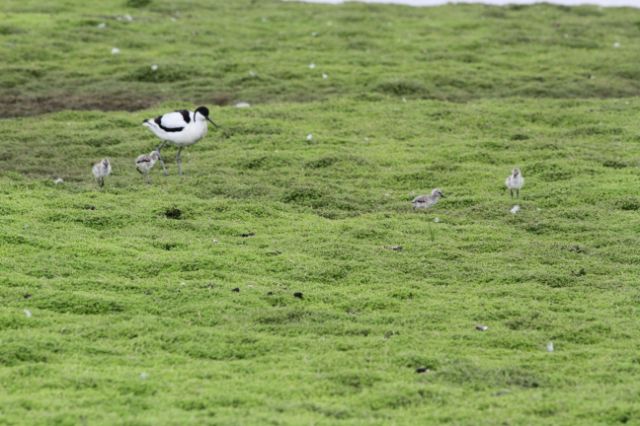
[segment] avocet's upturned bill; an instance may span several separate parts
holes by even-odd
[[[218,127],[209,117],[209,111],[207,107],[199,106],[194,112],[185,110],[170,112],[152,119],[143,120],[143,125],[148,128],[159,138],[163,141],[156,149],[160,156],[159,159],[165,175],[168,174],[162,158],[160,154],[161,149],[168,143],[178,146],[178,151],[176,158],[179,174],[182,175],[181,160],[180,154],[184,147],[195,144],[205,136],[208,130],[207,121],[211,122],[214,126]]]

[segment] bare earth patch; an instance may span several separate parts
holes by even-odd
[[[32,96],[20,93],[0,93],[0,118],[5,118],[36,115],[63,110],[91,110],[114,111],[120,110],[133,111],[148,108],[162,99],[153,95],[121,92],[122,93],[105,93],[100,95],[92,94],[79,94],[63,93],[51,95]]]

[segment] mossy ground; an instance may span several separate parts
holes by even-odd
[[[325,6],[264,2],[152,2],[129,8],[122,2],[6,2],[0,27],[0,91],[5,119],[0,121],[0,424],[595,424],[640,423],[640,337],[638,272],[640,232],[640,133],[637,70],[640,12],[628,9],[454,6],[425,9],[365,5]],[[171,175],[155,170],[148,186],[133,168],[133,158],[158,144],[140,122],[163,111],[215,102],[250,101],[252,108],[213,107],[213,117],[223,127],[183,153],[186,176],[177,177],[171,149],[165,150]],[[410,198],[438,186],[448,196],[428,212],[412,212]],[[520,200],[511,201],[502,184],[512,166],[520,166],[527,181]],[[105,156],[111,157],[114,171],[101,191],[91,179],[90,164]],[[139,100],[152,108],[131,112],[122,111],[130,98]],[[523,208],[515,215],[508,212],[516,202]],[[162,73],[149,73],[154,62]],[[117,20],[128,13],[134,21]]]

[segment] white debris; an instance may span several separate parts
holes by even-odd
[[[235,105],[236,108],[249,108],[251,105],[247,102],[237,102]]]
[[[515,214],[520,210],[520,206],[519,205],[515,205],[511,208],[510,212],[513,214]]]
[[[249,73],[248,73],[250,77],[256,77],[257,75],[257,73],[252,70],[250,70]]]
[[[313,136],[310,132],[306,137],[307,142],[308,141],[312,141],[313,140]]]
[[[141,380],[145,380],[149,378],[149,374],[145,372],[142,372],[139,377],[140,377]]]
[[[327,78],[328,80],[328,75],[326,73],[322,73],[322,78],[326,80]]]
[[[546,346],[547,352],[552,352],[554,351],[554,347],[553,342],[548,342]]]
[[[129,22],[133,21],[133,17],[131,15],[127,14],[123,16],[123,18],[124,20]]]
[[[311,63],[308,65],[309,69],[314,69],[316,68],[316,64],[315,63]]]
[[[620,48],[620,46],[621,46],[619,42],[615,42],[613,45],[613,48]]]
[[[99,23],[97,26],[98,29],[102,29],[106,28],[106,23],[102,22],[103,23]]]
[[[485,325],[476,325],[476,330],[481,331],[487,331],[489,327]]]
[[[54,180],[54,184],[56,184],[56,185],[64,183],[64,180],[61,178],[59,177]]]
[[[31,318],[32,316],[32,312],[30,310],[26,309],[24,309],[24,313],[27,318]]]
[[[120,49],[116,47],[114,47],[111,49],[111,53],[114,55],[120,54]]]
[[[150,65],[152,66],[150,67],[152,71],[157,71],[158,69],[158,65],[156,64],[152,64],[154,65]]]
[[[439,223],[440,221],[441,220],[437,217],[435,217],[433,221],[436,223]]]
[[[212,240],[213,244],[218,244],[219,242],[219,240],[218,239],[214,239]]]

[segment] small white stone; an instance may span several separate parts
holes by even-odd
[[[520,210],[520,206],[519,205],[515,205],[511,208],[510,212],[513,214],[515,214]]]
[[[123,19],[129,22],[133,21],[133,17],[131,15],[127,14],[123,16]]]
[[[249,108],[250,106],[251,105],[247,102],[237,102],[235,105],[236,108]]]
[[[27,318],[31,318],[32,316],[32,312],[30,310],[26,309],[24,309],[24,313]]]
[[[97,26],[98,29],[102,29],[106,28],[106,23],[102,22],[103,23],[99,23]]]
[[[309,134],[307,134],[306,139],[307,141],[311,141],[313,140],[313,136],[310,132]]]
[[[219,240],[215,239],[212,240],[213,244],[218,244],[219,242]]]
[[[64,180],[61,178],[59,177],[54,180],[54,184],[56,184],[56,185],[64,183]]]
[[[552,352],[554,351],[554,347],[553,342],[548,342],[546,346],[547,352]]]
[[[114,55],[120,54],[120,49],[116,47],[114,47],[111,49],[111,53]]]
[[[441,220],[437,217],[435,217],[433,221],[436,223],[439,223],[440,221]]]
[[[157,64],[153,64],[152,66],[151,64],[151,69],[152,71],[156,71],[158,70],[158,66]]]
[[[149,378],[149,374],[145,372],[142,372],[139,377],[140,377],[141,380],[145,380]]]
[[[613,48],[620,48],[620,46],[621,46],[619,42],[615,42],[613,45]]]
[[[322,78],[326,80],[327,78],[328,80],[328,75],[325,73],[323,73],[322,76]]]
[[[311,63],[308,65],[309,69],[314,69],[316,68],[316,64],[315,63]]]
[[[248,72],[250,73],[248,73],[250,77],[256,77],[257,75],[257,73],[252,70],[250,71]]]

